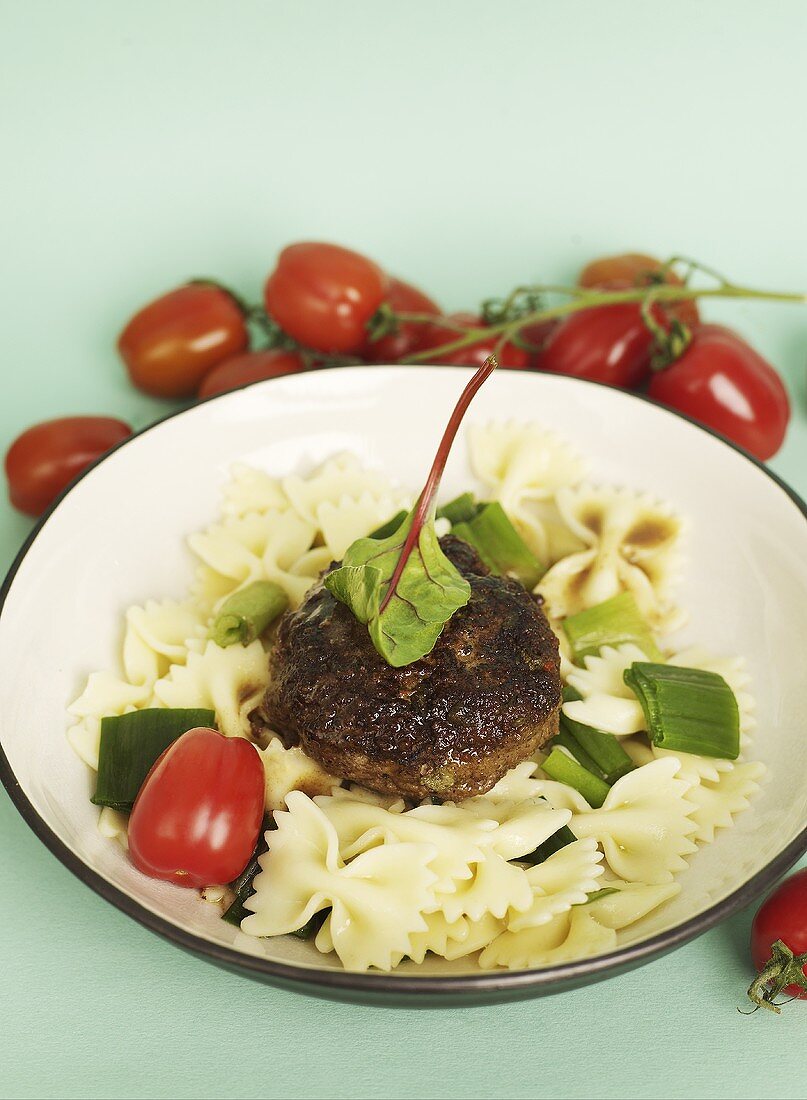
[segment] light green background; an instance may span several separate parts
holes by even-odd
[[[0,33],[1,156],[0,446],[31,421],[70,412],[109,412],[143,425],[167,407],[129,390],[111,345],[131,309],[188,276],[214,274],[254,294],[280,246],[296,238],[322,237],[358,246],[456,308],[540,275],[567,279],[589,255],[625,247],[695,254],[747,282],[807,290],[807,227],[804,214],[807,8],[802,2],[453,2],[242,2],[3,0]],[[804,1097],[807,1006],[793,1005],[780,1017],[738,1014],[750,975],[745,948],[751,913],[741,915],[658,963],[603,984],[531,1003],[437,1012],[344,1006],[273,990],[179,952],[104,903],[62,868],[25,827],[3,792],[0,796],[0,1091],[6,1096],[691,1097]],[[710,311],[742,328],[788,375],[796,421],[774,468],[807,493],[807,426],[804,385],[807,313],[794,307],[732,306]],[[3,505],[0,556],[8,564],[29,525]]]

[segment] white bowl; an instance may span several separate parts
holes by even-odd
[[[89,773],[67,745],[65,709],[89,671],[110,665],[120,638],[122,609],[145,598],[183,594],[190,576],[183,537],[213,520],[229,465],[238,459],[278,475],[306,469],[345,449],[417,490],[449,413],[469,372],[454,368],[359,367],[309,373],[264,383],[208,401],[165,420],[126,442],[79,479],[34,531],[12,568],[0,594],[0,711],[2,722],[1,778],[25,820],[56,856],[93,889],[143,924],[183,946],[276,982],[333,994],[385,999],[514,997],[598,978],[651,958],[699,934],[767,889],[807,848],[807,771],[802,762],[807,685],[800,643],[807,615],[807,513],[800,499],[763,467],[720,438],[639,396],[563,377],[500,371],[486,384],[472,407],[466,423],[504,417],[537,421],[565,435],[590,459],[595,480],[643,489],[668,500],[691,520],[688,568],[680,597],[692,617],[681,643],[699,641],[713,651],[743,654],[754,677],[759,720],[753,755],[768,766],[768,780],[748,811],[691,860],[678,897],[637,926],[634,941],[608,955],[538,971],[482,972],[466,961],[405,966],[392,974],[345,972],[309,944],[290,937],[254,941],[232,928],[194,894],[137,875],[119,847],[98,835]],[[474,484],[461,434],[447,468],[443,488],[446,498]]]

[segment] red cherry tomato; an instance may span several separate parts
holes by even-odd
[[[444,354],[436,354],[431,361],[438,364],[480,367],[496,348],[499,338],[498,333],[464,348]],[[508,341],[497,353],[499,367],[514,369],[527,369],[530,364],[530,354],[524,349]],[[426,336],[422,349],[431,348],[439,349],[440,346],[456,340],[463,333],[449,327],[434,325]],[[479,317],[469,313],[460,312],[449,315],[451,319],[470,327],[483,327],[483,322]]]
[[[771,950],[774,943],[780,940],[797,956],[807,954],[807,867],[795,873],[780,884],[764,902],[754,918],[751,933],[751,951],[754,967],[760,973],[771,957]],[[782,990],[785,995],[807,999],[807,989],[793,983]],[[807,966],[803,970],[807,984]]]
[[[11,503],[19,510],[33,516],[39,516],[80,472],[111,448],[132,434],[131,427],[118,419],[96,416],[58,418],[40,423],[24,431],[11,446],[5,457],[5,467]]]
[[[195,394],[203,378],[216,364],[248,348],[248,332],[242,311],[233,298],[223,289],[209,284],[189,284],[163,295],[139,311],[128,323],[119,337],[118,348],[134,385],[147,393],[162,397],[186,397]]]
[[[659,260],[645,254],[627,253],[595,259],[582,270],[578,280],[579,286],[586,287],[619,290],[653,285],[657,280],[663,265]],[[676,318],[691,329],[699,323],[699,312],[695,300],[663,305],[668,316]],[[684,286],[683,280],[672,271],[665,271],[663,281],[667,285]]]
[[[422,348],[429,337],[431,326],[427,324],[409,323],[404,322],[399,325],[398,331],[373,342],[367,341],[362,353],[362,358],[371,363],[397,363],[408,355]],[[391,278],[385,301],[396,311],[427,314],[439,316],[441,311],[431,299],[417,288],[398,279]]]
[[[263,766],[254,745],[241,738],[227,738],[214,730],[198,727],[183,734],[157,759],[139,792],[129,820],[129,854],[134,865],[146,875],[189,888],[231,882],[245,869],[254,849],[263,820],[265,783]]]
[[[680,357],[669,367],[655,374],[649,386],[649,394],[663,403],[688,415],[723,434],[761,459],[766,460],[776,453],[784,440],[790,414],[788,395],[780,377],[761,356],[735,333],[721,326],[705,324],[695,331],[692,341]]]
[[[520,336],[536,351],[530,351],[531,365],[535,367],[540,367],[538,358],[550,336],[562,322],[560,319],[552,319],[525,326],[520,331]]]
[[[388,289],[388,279],[377,265],[360,254],[339,246],[323,243],[297,243],[281,251],[277,266],[266,282],[264,296],[267,311],[286,333],[302,345],[328,354],[357,354],[365,344],[367,323],[384,300]]]
[[[264,350],[244,354],[227,360],[216,367],[205,377],[200,387],[198,397],[204,398],[229,391],[256,382],[285,375],[297,373],[305,369],[303,360],[296,352],[280,350]]]
[[[551,333],[536,360],[536,365],[543,370],[606,383],[618,387],[631,388],[639,385],[649,374],[654,342],[653,336],[643,321],[639,304],[626,303],[583,310],[570,315]],[[656,308],[654,316],[661,324],[663,317]]]

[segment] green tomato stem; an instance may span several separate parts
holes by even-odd
[[[463,349],[492,336],[500,336],[502,345],[525,327],[551,320],[562,318],[584,309],[629,303],[642,303],[650,296],[653,302],[672,302],[709,298],[738,299],[807,304],[807,294],[761,290],[725,283],[717,287],[699,288],[666,284],[612,291],[590,290],[586,288],[564,288],[540,285],[522,289],[537,293],[562,293],[572,296],[572,300],[527,314],[515,320],[484,327],[469,327],[462,336],[441,346],[412,353],[403,359],[403,363],[419,363]],[[429,315],[403,312],[397,315],[400,322],[435,323],[436,319]]]

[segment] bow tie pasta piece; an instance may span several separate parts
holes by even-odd
[[[450,961],[456,960],[478,952],[498,936],[505,928],[504,922],[487,913],[476,921],[464,919],[465,929],[462,937],[452,937],[447,940],[445,949],[442,953],[443,957]]]
[[[223,512],[225,516],[241,517],[251,513],[265,513],[271,511],[283,511],[289,508],[290,504],[279,480],[273,478],[263,471],[241,463],[234,463],[231,467],[229,480],[225,486],[223,494]]]
[[[344,798],[324,796],[315,799],[316,805],[331,824],[338,838],[340,856],[348,861],[360,853],[376,846],[403,842],[430,845],[434,854],[431,867],[436,877],[436,889],[445,892],[453,892],[458,881],[471,878],[473,874],[472,866],[484,858],[482,838],[497,827],[497,822],[478,819],[471,814],[457,815],[455,807],[445,806],[423,807],[436,812],[427,818],[418,815],[418,809],[395,814],[380,806]]]
[[[90,674],[83,692],[68,708],[68,713],[80,720],[67,731],[68,742],[80,758],[92,769],[97,771],[102,717],[116,716],[147,706],[151,696],[151,688],[149,684],[135,685],[110,672],[96,672]]]
[[[302,792],[292,792],[287,799],[288,810],[276,814],[277,829],[271,834],[271,849],[259,858],[261,870],[254,880],[254,892],[244,904],[251,914],[242,921],[242,930],[249,935],[268,936],[285,934],[298,929],[324,908],[332,908],[316,942],[320,950],[331,945],[347,970],[366,970],[372,967],[389,971],[397,957],[408,954],[411,934],[428,930],[422,912],[433,907],[435,875],[428,866],[435,856],[434,848],[429,844],[390,843],[365,851],[346,864],[339,855],[339,840],[335,829],[320,808]]]
[[[143,607],[134,606],[127,609],[123,651],[123,662],[125,674],[130,683],[153,685],[156,680],[166,675],[171,665],[184,662],[187,656],[189,639],[204,637],[207,625],[207,617],[193,601],[178,602],[169,600],[159,601],[150,600]]]
[[[479,965],[484,969],[503,967],[514,969],[544,968],[609,952],[617,946],[617,936],[615,931],[600,924],[586,911],[587,907],[578,906],[541,925],[516,931],[506,930],[484,949],[479,959]]]
[[[344,496],[337,501],[324,500],[316,506],[316,522],[332,560],[341,560],[351,544],[359,538],[367,536],[399,512],[410,509],[408,499],[400,497],[395,498],[387,492],[379,497],[365,490],[359,497]]]
[[[437,899],[447,920],[452,923],[462,917],[476,923],[488,914],[501,920],[508,911],[520,912],[528,908],[532,901],[532,890],[526,873],[523,868],[500,857],[493,851],[487,851],[481,861],[474,864],[472,877],[456,883],[456,888],[450,893],[438,893]]]
[[[491,802],[482,796],[454,805],[449,803],[442,806],[419,806],[407,816],[435,822],[439,821],[452,828],[466,828],[473,817],[485,828],[478,836],[477,843],[486,852],[493,852],[504,860],[516,860],[531,853],[571,820],[571,813],[563,808],[556,809],[539,800],[517,803]]]
[[[273,738],[263,752],[259,750],[265,773],[265,809],[270,812],[285,808],[287,796],[293,791],[301,791],[310,797],[329,793],[338,780],[324,771],[318,763],[306,755],[300,747],[286,749],[279,738]]]
[[[312,582],[312,577],[295,575],[294,566],[311,548],[316,532],[315,525],[303,520],[293,511],[269,511],[264,514],[252,513],[242,517],[232,517],[190,536],[188,542],[191,550],[202,563],[198,570],[194,593],[203,605],[212,609],[233,592],[257,580],[273,580],[284,588],[293,607],[299,604]]]
[[[642,708],[634,693],[624,682],[624,673],[634,662],[649,660],[635,644],[627,643],[617,647],[603,646],[599,655],[583,657],[585,668],[574,667],[567,675],[568,682],[584,698],[563,703],[563,711],[571,720],[623,737],[642,731],[646,723]]]
[[[584,463],[572,447],[557,435],[534,424],[519,424],[511,421],[472,426],[469,430],[469,447],[472,468],[493,498],[499,502],[538,558],[545,563],[579,548],[581,544],[564,523],[554,503],[554,496],[560,488],[577,484],[584,474]]]
[[[586,485],[559,490],[556,503],[566,524],[589,548],[565,557],[550,568],[538,586],[553,618],[562,618],[591,607],[627,590],[633,593],[642,614],[654,630],[669,631],[682,623],[681,611],[671,603],[671,592],[678,575],[683,522],[669,508],[646,495],[625,490]]]
[[[616,891],[594,900],[585,905],[589,914],[603,926],[619,931],[635,923],[680,892],[682,887],[676,882],[653,885],[616,880],[602,883],[603,888],[610,888]]]
[[[514,931],[538,926],[546,923],[559,914],[568,911],[572,906],[585,903],[589,895],[598,889],[598,879],[603,873],[602,856],[593,837],[567,845],[541,863],[528,869],[526,874],[533,895],[531,905],[519,913],[512,913],[508,920],[508,927]]]
[[[614,784],[600,809],[575,814],[570,824],[571,831],[579,838],[594,837],[603,848],[607,862],[616,875],[627,881],[657,884],[670,881],[675,873],[687,867],[683,857],[697,850],[691,839],[697,827],[691,817],[696,805],[687,798],[692,785],[676,776],[680,766],[676,758],[655,761],[629,773]]]
[[[735,815],[748,808],[751,799],[758,791],[766,769],[760,762],[738,763],[720,773],[715,781],[705,777],[687,793],[687,797],[696,807],[691,816],[697,827],[692,839],[702,843],[712,843],[717,829],[733,826]]]
[[[401,813],[407,809],[404,799],[391,795],[385,795],[378,792],[372,791],[357,784],[350,784],[347,786],[335,785],[330,793],[334,800],[340,799],[349,801],[366,803],[380,807],[392,813]]]
[[[540,797],[540,787],[543,782],[535,777],[538,766],[534,761],[527,760],[517,765],[506,773],[493,788],[486,792],[483,797],[488,803],[507,802],[519,802]]]
[[[385,475],[378,471],[365,468],[354,454],[342,453],[328,460],[307,477],[294,475],[283,478],[282,487],[297,515],[316,528],[319,523],[318,511],[325,502],[336,507],[343,499],[358,500],[366,495],[375,500],[407,501],[402,507],[407,507],[409,502]],[[394,507],[392,512],[383,517],[379,523],[389,519],[398,508]]]
[[[586,800],[578,791],[566,784],[546,779],[538,779],[537,784],[537,797],[544,799],[553,809],[569,811],[572,815],[589,812],[591,808]]]
[[[694,787],[704,781],[715,783],[719,782],[721,774],[732,770],[735,764],[731,761],[662,749],[654,745],[649,745],[649,757],[653,759],[676,759],[679,764],[678,778],[684,780]],[[645,758],[641,762],[646,764],[650,760]]]
[[[189,651],[186,665],[173,665],[167,676],[154,684],[154,695],[159,705],[171,708],[200,707],[214,709],[221,732],[229,736],[248,736],[250,729],[249,715],[260,702],[268,686],[268,665],[261,642],[257,640],[245,647],[237,644],[223,649],[210,640],[197,651]]]

